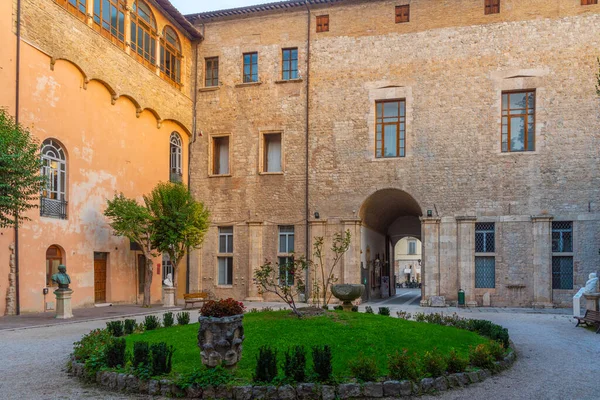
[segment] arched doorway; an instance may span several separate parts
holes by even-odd
[[[46,252],[46,286],[48,287],[57,286],[51,279],[52,275],[58,273],[58,266],[65,263],[64,258],[64,251],[59,245],[53,245],[49,246]]]
[[[386,299],[395,296],[397,279],[399,275],[399,267],[395,259],[395,246],[404,238],[414,238],[420,246],[421,234],[421,223],[422,209],[416,200],[408,193],[398,189],[389,188],[377,191],[369,196],[361,206],[359,216],[361,220],[361,283],[366,284],[366,289],[363,301],[375,301],[379,299]],[[408,296],[405,300],[410,300],[411,305],[420,301],[420,293],[417,289],[412,292],[413,296]]]

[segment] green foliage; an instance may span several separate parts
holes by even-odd
[[[234,380],[234,376],[230,371],[219,365],[214,368],[209,368],[195,369],[192,373],[186,374],[181,377],[176,381],[176,385],[182,389],[185,389],[190,386],[195,385],[200,387],[215,386],[226,386]]]
[[[200,314],[205,317],[212,317],[219,318],[236,315],[243,314],[245,310],[244,304],[235,300],[231,298],[226,299],[222,299],[217,301],[211,300],[205,302],[200,310]]]
[[[22,221],[29,220],[24,214],[29,210],[38,206],[34,202],[38,197],[44,183],[44,178],[40,175],[41,163],[39,144],[33,135],[25,128],[18,124],[14,120],[4,109],[0,108],[0,228],[11,227]]]
[[[409,313],[405,311],[399,311],[397,312],[397,316],[399,319],[410,320],[411,318],[411,313]]]
[[[125,319],[124,324],[124,331],[126,335],[133,334],[136,329],[137,325],[135,320],[133,319]]]
[[[341,305],[336,305],[338,306],[334,306],[334,310],[341,311],[343,311],[343,306]]]
[[[433,348],[433,350],[425,352],[422,358],[422,363],[424,372],[430,376],[435,378],[441,376],[445,374],[447,368],[447,364],[445,356],[436,348]]]
[[[169,345],[165,342],[161,342],[150,345],[152,371],[152,375],[156,376],[170,373],[172,368],[172,358],[175,348],[171,345]]]
[[[489,346],[485,344],[480,344],[474,348],[470,347],[469,360],[472,366],[484,369],[493,369],[495,365],[494,364],[494,358],[490,352]]]
[[[373,310],[371,306],[366,306],[365,309],[365,313],[370,314],[374,314]]]
[[[407,349],[400,351],[402,352],[396,351],[395,353],[388,355],[388,368],[390,377],[394,380],[405,380],[418,381],[422,374],[420,366],[415,355],[413,354],[409,354]]]
[[[77,361],[85,363],[86,374],[88,379],[95,379],[96,372],[105,366],[105,357],[104,353],[106,345],[112,338],[111,334],[106,330],[96,329],[85,335],[84,335],[80,341],[74,343],[74,350],[73,355]]]
[[[360,382],[367,382],[376,381],[378,377],[379,373],[376,362],[373,358],[365,356],[362,352],[354,359],[349,361],[349,368],[353,376]]]
[[[351,234],[349,229],[343,232],[336,232],[333,237],[330,250],[333,258],[326,257],[325,242],[324,237],[315,237],[313,245],[313,259],[307,261],[307,268],[311,269],[313,278],[312,291],[313,303],[317,306],[321,305],[321,298],[325,306],[328,304],[332,296],[330,288],[339,279],[334,274],[334,270],[350,247],[351,241]]]
[[[254,271],[254,280],[260,294],[271,293],[277,296],[287,304],[298,318],[303,317],[298,310],[296,304],[298,295],[305,292],[304,272],[308,267],[308,261],[302,256],[284,264],[274,263],[267,261]]]
[[[114,368],[120,366],[125,366],[126,352],[126,342],[124,338],[112,338],[106,345],[104,352],[104,355],[107,367]]]
[[[500,342],[493,340],[491,340],[487,345],[490,353],[495,360],[495,361],[499,361],[503,360],[506,354],[506,351],[504,347]]]
[[[358,312],[359,310],[358,306],[354,305],[351,310],[353,312]]]
[[[134,342],[133,351],[133,364],[137,369],[140,365],[145,366],[150,366],[151,362],[150,361],[150,346],[148,342],[144,341]]]
[[[505,348],[509,348],[509,337],[508,330],[498,325],[486,320],[468,320],[468,330],[474,331],[492,340],[500,342]]]
[[[163,326],[166,328],[171,327],[174,323],[174,317],[172,312],[168,312],[164,314],[163,315]]]
[[[315,376],[315,379],[319,382],[330,382],[332,375],[332,356],[331,349],[329,345],[325,345],[321,346],[313,346],[312,349],[313,371]]]
[[[256,360],[256,365],[255,372],[253,376],[253,381],[258,382],[269,383],[273,381],[277,375],[277,351],[269,346],[266,345],[259,348],[259,353]]]
[[[124,335],[124,326],[123,321],[118,320],[116,321],[111,321],[106,323],[107,328],[106,329],[110,332],[113,337],[120,337]]]
[[[386,316],[390,316],[390,311],[389,307],[379,307],[378,312],[379,315]]]
[[[189,324],[190,320],[190,316],[189,312],[178,312],[176,316],[178,325],[185,325]]]
[[[322,309],[327,310],[329,310],[329,306],[327,304],[323,304],[325,305],[322,305]]]
[[[160,322],[156,316],[152,315],[146,315],[144,321],[144,329],[148,331],[156,329],[160,327]]]
[[[447,372],[452,373],[457,373],[465,371],[469,363],[468,359],[462,357],[457,353],[455,349],[452,349],[449,354],[446,360],[447,362]]]
[[[293,348],[289,349],[284,353],[284,364],[283,368],[285,377],[294,382],[304,382],[306,375],[306,349],[302,346],[294,346]]]

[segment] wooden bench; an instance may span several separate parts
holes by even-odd
[[[598,327],[596,331],[597,334],[600,333],[600,311],[586,310],[585,316],[583,317],[573,317],[578,320],[576,327],[577,327],[582,324],[584,324],[587,326],[592,326],[596,325]]]
[[[192,305],[192,309],[195,303],[203,303],[208,300],[210,296],[208,292],[198,292],[200,293],[196,293],[184,294],[184,300],[185,302],[184,309],[186,309],[189,303]]]

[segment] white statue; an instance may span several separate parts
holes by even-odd
[[[596,293],[600,292],[599,287],[599,280],[596,273],[590,273],[589,275],[589,279],[586,283],[585,287],[584,288],[584,292],[585,294]]]
[[[173,287],[172,276],[172,274],[170,273],[168,273],[166,278],[163,282],[164,286],[169,287]]]

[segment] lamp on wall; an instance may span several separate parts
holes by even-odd
[[[320,215],[318,211],[317,210],[314,214],[315,219],[319,219],[320,217]]]
[[[433,211],[431,210],[427,210],[427,217],[432,217],[433,215]]]

